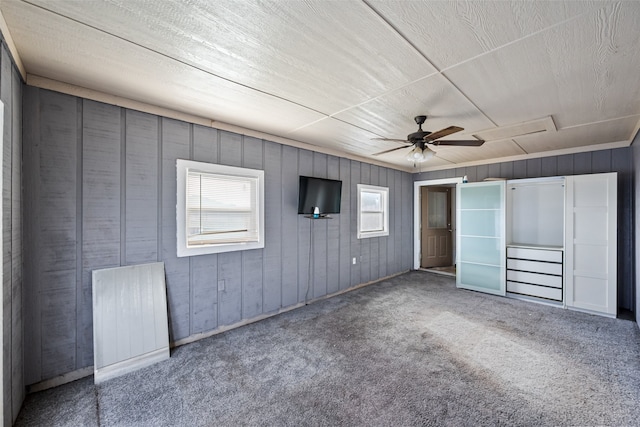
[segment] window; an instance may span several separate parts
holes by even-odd
[[[177,257],[260,248],[264,248],[264,171],[197,162],[177,159]]]
[[[357,189],[358,197],[357,202],[358,206],[357,229],[357,239],[384,236],[389,235],[389,189],[385,187],[381,187],[361,184],[357,184]]]

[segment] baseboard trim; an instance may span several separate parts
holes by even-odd
[[[168,346],[134,357],[123,360],[117,363],[94,370],[94,380],[95,384],[99,384],[110,379],[132,372],[145,367],[150,366],[161,361],[169,359],[170,355],[169,347]]]
[[[71,382],[93,375],[94,369],[93,365],[73,371],[69,372],[59,376],[26,386],[26,393],[33,393],[41,391]]]
[[[229,325],[223,325],[213,330],[202,333],[194,334],[169,344],[172,348],[191,343],[234,329],[294,310],[298,308],[344,294],[406,273],[411,270],[405,270],[400,272],[371,281],[367,282],[320,297],[310,300],[292,305],[273,312],[264,314]],[[90,376],[94,375],[94,366],[88,366],[59,376],[26,386],[26,390],[27,394],[41,391],[75,381]]]

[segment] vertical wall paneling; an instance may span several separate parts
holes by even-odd
[[[403,197],[402,210],[401,210],[403,218],[403,234],[401,238],[402,242],[412,242],[413,236],[413,200],[412,177],[408,174],[401,174]],[[404,250],[403,254],[402,263],[399,270],[403,271],[411,269],[413,264],[413,244],[407,244],[402,246]]]
[[[265,247],[263,251],[263,308],[265,313],[276,311],[282,307],[282,287],[284,286],[282,266],[283,240],[283,220],[282,215],[283,207],[282,196],[283,182],[282,171],[283,167],[282,158],[282,146],[265,140],[264,147],[265,196]]]
[[[215,329],[218,325],[218,287],[217,283],[218,271],[218,254],[209,254],[190,258],[191,266],[191,330],[191,334],[203,333]],[[192,160],[210,163],[218,163],[218,130],[197,125],[193,125],[193,156]]]
[[[160,187],[161,210],[160,217],[162,232],[159,236],[162,248],[161,259],[164,263],[165,270],[170,331],[170,337],[174,340],[185,338],[191,334],[191,291],[189,258],[177,258],[176,229],[176,221],[175,216],[177,200],[176,173],[176,159],[190,159],[191,135],[191,125],[177,120],[161,118],[161,147],[160,151],[162,160],[160,173],[161,179],[159,183]]]
[[[489,177],[489,169],[488,165],[484,164],[486,165],[479,165],[475,167],[476,175],[474,180],[471,180],[468,175],[468,178],[469,182],[480,182]]]
[[[635,247],[633,235],[629,230],[633,230],[634,224],[634,188],[633,156],[629,149],[619,148],[620,149],[609,150],[610,170],[618,172],[618,182],[617,186],[618,196],[617,217],[618,234],[618,247],[617,251],[618,261],[617,275],[618,279],[618,306],[628,310],[634,310],[635,293],[634,278],[634,257]],[[606,157],[603,152],[596,152],[593,156]]]
[[[213,163],[218,163],[218,130],[198,125],[193,125],[193,160],[202,162]]]
[[[116,267],[120,265],[120,202],[121,188],[120,184],[121,172],[121,108],[85,99],[82,111],[82,184],[81,188],[82,212],[81,221],[82,225],[81,266],[81,299],[79,303],[81,316],[80,324],[81,328],[78,332],[78,350],[79,366],[90,366],[93,362],[91,271],[98,268]]]
[[[360,281],[365,283],[371,281],[371,253],[372,241],[376,238],[368,238],[364,239],[360,239],[360,255],[361,253]],[[365,163],[361,163],[361,174],[359,183],[366,184],[371,184],[371,172],[372,166]]]
[[[238,252],[222,253],[218,255],[218,276],[219,286],[218,305],[219,325],[229,325],[242,320],[242,252]],[[229,132],[223,131],[219,131],[219,155],[220,163],[225,165],[242,167],[242,136]]]
[[[498,164],[492,164],[488,165],[488,171],[487,178],[507,178],[501,175],[501,164],[497,163]]]
[[[40,158],[37,148],[40,140],[40,112],[39,89],[27,86],[24,91],[23,151],[24,159],[23,163],[24,229],[24,323],[24,346],[25,384],[32,384],[42,380],[41,341],[41,307],[39,270],[33,261],[39,251],[38,244],[37,222],[34,213],[39,211],[40,193],[38,184],[39,180]]]
[[[541,159],[541,169],[540,176],[542,177],[559,176],[558,169],[558,157],[545,157]]]
[[[331,294],[340,290],[340,224],[342,213],[341,208],[341,214],[333,216],[333,219],[325,221],[327,229],[326,240],[327,244],[326,251],[327,255],[326,260],[326,290],[325,294]],[[327,178],[331,179],[340,180],[340,158],[330,155],[327,159]]]
[[[351,240],[351,256],[356,259],[356,264],[352,264],[351,269],[351,281],[350,285],[353,286],[363,282],[361,279],[361,265],[362,261],[361,244],[361,239],[357,239],[357,184],[361,183],[361,162],[351,161],[350,186],[351,199],[350,202],[350,211],[352,211],[350,228],[351,232],[349,235]]]
[[[314,262],[314,251],[313,238],[315,237],[312,232],[313,220],[305,217],[300,214],[297,219],[298,225],[297,233],[298,243],[298,252],[297,256],[298,264],[298,302],[305,302],[313,298],[313,289],[314,277],[312,273]],[[301,176],[311,176],[313,173],[313,153],[306,150],[300,150],[298,156],[298,174]]]
[[[255,249],[241,252],[242,258],[242,317],[245,319],[250,319],[263,313],[263,249]]]
[[[612,150],[601,150],[592,154],[591,161],[591,173],[595,173],[606,172],[611,170],[611,162]]]
[[[640,252],[636,248],[636,243],[640,241],[640,227],[636,226],[640,223],[640,210],[636,207],[632,207],[632,218],[629,220],[635,225],[633,233],[627,232],[630,236],[632,242],[630,250],[631,263],[634,267],[630,282],[636,284],[633,288],[635,294],[630,304],[634,309],[636,322],[640,327],[640,294],[636,287],[640,280],[640,269],[636,267],[640,265]],[[640,131],[635,137],[631,147],[631,151],[626,153],[626,156],[631,159],[631,167],[632,171],[640,170]],[[633,189],[633,199],[640,200],[640,173],[633,172],[629,186]],[[614,150],[612,163],[615,163],[616,153],[624,150]]]
[[[574,175],[574,155],[563,155],[557,157],[557,172],[558,176],[567,175]]]
[[[45,91],[40,91],[40,138],[37,156],[47,160],[40,163],[38,186],[41,198],[38,211],[32,213],[37,218],[47,219],[39,222],[36,232],[38,249],[36,256],[41,299],[41,334],[42,374],[44,378],[50,378],[77,369],[76,356],[76,309],[76,245],[78,244],[76,219],[77,187],[77,99],[71,96]]]
[[[374,280],[375,278],[379,277],[379,267],[378,263],[379,259],[379,246],[381,238],[380,237],[368,238],[370,246],[369,249],[369,274],[370,280]],[[372,185],[379,186],[379,167],[375,165],[371,165],[370,170],[369,184]]]
[[[312,251],[313,255],[312,264],[312,292],[310,293],[314,298],[327,295],[327,258],[328,254],[327,250],[328,244],[327,240],[329,223],[336,219],[326,219],[324,220],[317,220],[311,221],[313,246]],[[326,154],[318,153],[313,153],[313,169],[312,176],[322,178],[327,178],[327,170],[328,158]]]
[[[395,188],[396,176],[395,171],[391,170],[388,170],[387,177],[387,186],[389,189],[389,237],[387,240],[387,269],[394,272],[396,268],[395,261],[395,250],[396,252],[395,244],[397,237],[395,230],[395,225],[397,216],[399,200],[397,197]],[[413,240],[409,243],[412,244]]]
[[[393,228],[394,235],[399,236],[401,241],[402,235],[402,223],[403,219],[402,212],[403,203],[402,190],[402,174],[398,171],[394,171],[395,177],[394,187],[395,199],[395,213],[394,230]],[[395,246],[394,261],[394,269],[399,270],[401,269],[402,261],[402,256],[404,252],[404,247],[400,245]]]
[[[2,133],[2,169],[0,173],[2,177],[2,293],[2,331],[1,386],[3,391],[2,410],[4,425],[12,425],[17,416],[25,396],[24,379],[24,366],[25,348],[24,323],[39,322],[39,314],[34,317],[34,311],[25,311],[23,301],[26,296],[23,285],[24,281],[22,268],[23,254],[22,228],[23,224],[22,211],[23,196],[22,191],[22,80],[0,35],[0,99],[2,103],[0,132]],[[30,345],[39,346],[40,335],[34,338],[28,337]],[[39,120],[37,113],[34,120]]]
[[[387,257],[388,241],[393,238],[386,236],[379,238],[378,253],[378,258],[375,262],[378,267],[378,277],[383,277],[387,276]],[[379,185],[383,187],[388,187],[387,174],[387,169],[384,168],[380,168],[379,173]],[[391,210],[392,206],[389,200],[389,210]]]
[[[527,160],[518,160],[520,161],[508,162],[512,165],[511,168],[511,172],[509,176],[510,179],[521,179],[527,177]],[[504,172],[502,175],[506,175]]]
[[[263,170],[264,158],[264,150],[263,141],[260,139],[247,136],[244,136],[242,146],[243,153],[242,156],[242,167],[253,169]]]
[[[219,292],[218,301],[218,321],[219,325],[230,325],[242,320],[242,256],[240,252],[218,253],[218,288]]]
[[[11,184],[13,152],[11,121],[13,92],[11,88],[12,83],[11,74],[11,60],[3,44],[0,53],[0,98],[3,104],[2,113],[2,223],[2,335],[2,377],[2,386],[4,425],[12,425],[12,395],[13,383],[12,379],[13,365],[12,361],[13,353],[13,318],[12,305],[14,297],[13,293],[11,247],[12,240],[11,225],[11,194],[13,189]]]
[[[498,175],[502,178],[509,179],[513,179],[514,175],[513,176],[514,169],[513,162],[506,162],[504,163],[500,163],[500,175]]]
[[[463,175],[458,175],[463,177],[466,175],[469,182],[475,182],[479,181],[478,177],[479,173],[479,168],[477,167],[468,167],[470,168],[465,168],[465,171]]]
[[[240,135],[225,131],[219,131],[219,163],[225,165],[241,167],[242,165],[242,135]]]
[[[0,54],[0,99],[3,103],[2,152],[2,277],[2,302],[3,306],[2,315],[3,353],[1,370],[3,368],[3,403],[4,425],[10,425],[12,421],[12,348],[12,330],[13,322],[12,307],[13,297],[11,244],[12,240],[11,226],[12,222],[12,187],[11,183],[12,173],[13,146],[12,141],[12,94],[11,60],[3,44]]]
[[[158,117],[148,114],[135,111],[127,110],[126,118],[125,187],[125,265],[153,262],[157,261],[158,255],[158,220],[157,216],[158,196]]]
[[[339,177],[342,182],[341,213],[339,220],[339,232],[341,237],[339,243],[340,258],[339,273],[339,286],[340,290],[347,289],[351,283],[351,274],[352,262],[350,233],[351,229],[351,218],[354,214],[351,208],[351,200],[352,196],[351,189],[351,161],[340,157],[339,162]]]
[[[76,99],[77,108],[76,119],[76,141],[75,146],[77,151],[76,174],[76,210],[75,215],[77,244],[75,245],[76,253],[76,316],[76,367],[82,366],[82,358],[88,346],[87,338],[92,335],[85,328],[83,324],[87,323],[84,317],[89,308],[83,306],[82,250],[83,234],[83,158],[83,103],[81,98]]]
[[[526,162],[526,178],[534,178],[542,176],[541,165],[541,159],[539,158],[535,158],[533,159],[528,159]]]
[[[3,185],[11,185],[11,248],[12,266],[11,270],[12,288],[12,326],[11,345],[12,355],[11,359],[12,367],[11,371],[12,391],[11,395],[12,401],[12,421],[14,421],[18,414],[25,396],[24,377],[24,342],[23,333],[24,329],[23,286],[22,204],[22,83],[20,75],[15,67],[11,67],[12,89],[11,118],[11,139],[12,151],[11,182]],[[5,79],[10,77],[3,74],[1,78]]]
[[[192,334],[203,333],[215,329],[218,325],[218,290],[217,286],[218,264],[218,254],[212,254],[193,257],[190,260],[191,264],[192,310]]]
[[[299,266],[298,257],[298,223],[299,219],[297,213],[299,180],[298,175],[298,149],[288,146],[282,146],[282,159],[281,168],[282,186],[281,190],[282,204],[281,208],[282,250],[282,258],[280,267],[282,276],[281,300],[282,308],[295,304],[300,300],[298,289]]]
[[[578,153],[574,155],[573,165],[574,169],[573,171],[573,175],[587,174],[592,173],[592,152],[587,152],[585,153]]]
[[[198,334],[209,332],[285,308],[316,298],[408,269],[411,260],[402,254],[411,246],[411,174],[183,122],[27,86],[24,96],[24,137],[25,261],[25,362],[26,384],[32,384],[92,365],[92,322],[85,304],[90,298],[91,272],[96,269],[161,261],[165,263],[171,341],[185,342]],[[265,249],[176,258],[176,175],[175,163],[178,158],[265,170]],[[356,238],[356,186],[359,182],[391,187],[391,236],[371,239],[365,244]],[[299,174],[343,180],[341,212],[330,220],[313,221],[297,214]]]
[[[242,316],[246,319],[254,317],[263,313],[263,253],[264,249],[255,249],[257,250],[242,251]],[[263,154],[264,150],[263,145],[263,140],[245,136],[243,142],[243,167],[253,169],[264,170]]]

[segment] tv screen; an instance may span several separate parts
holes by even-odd
[[[299,193],[298,214],[313,214],[317,206],[321,215],[330,214],[340,214],[342,181],[303,176],[299,176]]]

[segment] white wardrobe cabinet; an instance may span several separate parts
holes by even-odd
[[[615,317],[617,312],[616,252],[617,248],[617,173],[486,182],[469,184],[458,184],[457,279],[457,287],[535,301],[567,308]]]
[[[458,184],[456,195],[457,199],[456,208],[457,219],[456,244],[456,282],[458,287],[500,295],[505,295],[505,181]]]
[[[511,180],[506,184],[507,238],[507,296],[532,300],[562,306],[565,294],[564,277],[564,269],[565,177],[552,177],[550,178]]]
[[[567,292],[565,301],[567,307],[615,317],[617,313],[617,173],[570,176],[566,177],[566,261],[565,276]]]

